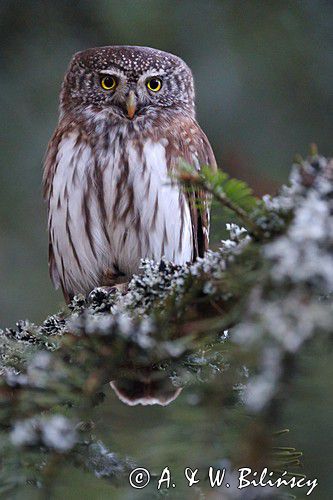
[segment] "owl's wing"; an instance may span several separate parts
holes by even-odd
[[[44,200],[48,202],[48,214],[49,212],[49,200],[52,189],[52,184],[54,173],[56,166],[56,155],[57,157],[59,143],[61,139],[61,134],[56,130],[48,145],[48,146],[44,160],[43,185],[43,192]],[[61,283],[60,276],[57,267],[53,248],[50,235],[49,233],[48,259],[49,273],[51,278],[54,285],[57,290]]]
[[[206,136],[197,123],[193,119],[174,128],[172,134],[172,140],[168,142],[176,147],[170,146],[170,150],[167,156],[170,172],[175,168],[175,158],[184,160],[198,170],[204,165],[208,165],[214,169],[218,169],[213,151]],[[194,247],[193,252],[194,259],[198,257],[203,257],[209,246],[210,205],[211,200],[209,195],[202,190],[194,189],[186,192],[186,196],[189,204],[192,226]]]
[[[49,272],[51,278],[55,288],[57,289],[61,286],[61,281],[59,273],[56,264],[53,248],[51,241],[49,240],[48,258]]]
[[[44,160],[43,185],[43,193],[44,199],[48,204],[48,216],[49,214],[49,209],[50,197],[52,193],[52,189],[53,179],[57,164],[57,155],[59,151],[59,146],[65,131],[70,130],[68,127],[63,126],[57,128],[52,137],[49,143]],[[63,284],[56,262],[54,250],[51,239],[50,230],[49,226],[49,235],[48,258],[49,274],[56,289],[61,287],[66,299],[67,294],[64,288]]]

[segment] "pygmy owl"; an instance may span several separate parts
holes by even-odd
[[[48,203],[49,263],[50,274],[56,287],[61,286],[67,302],[77,293],[87,294],[96,286],[110,286],[128,281],[138,270],[142,257],[157,260],[164,258],[178,264],[192,261],[198,256],[202,256],[208,247],[209,219],[209,205],[203,192],[184,192],[170,175],[176,170],[181,158],[198,169],[204,164],[215,166],[215,159],[210,144],[195,119],[194,86],[191,70],[179,57],[162,51],[144,47],[128,46],[109,46],[89,49],[74,55],[64,79],[60,97],[60,119],[47,150],[44,174],[44,193]]]

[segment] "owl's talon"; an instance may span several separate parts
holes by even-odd
[[[124,294],[127,292],[128,287],[128,283],[122,283],[124,284],[119,284],[112,286],[104,286],[98,287],[94,289],[89,293],[88,297],[88,301],[92,303],[93,302],[98,302],[102,300],[100,299],[106,298],[111,295],[116,295],[118,292]]]
[[[115,294],[117,291],[116,287],[112,286],[101,286],[103,287],[98,287],[94,289],[89,293],[87,298],[90,303],[99,302],[105,298],[112,294]]]

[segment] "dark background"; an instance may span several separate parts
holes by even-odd
[[[320,152],[329,155],[332,151],[333,5],[329,0],[249,0],[245,1],[191,0],[86,0],[76,1],[54,0],[0,0],[0,145],[1,149],[0,180],[1,191],[0,204],[0,326],[13,326],[16,320],[26,318],[38,322],[48,314],[56,311],[63,303],[61,295],[53,290],[47,271],[47,242],[45,208],[41,200],[41,165],[47,143],[57,122],[58,95],[64,72],[73,53],[88,47],[117,44],[146,45],[172,52],[182,57],[193,70],[196,83],[198,120],[210,139],[220,166],[231,174],[247,181],[257,194],[272,193],[286,180],[295,153],[306,155],[312,142],[317,142]],[[313,493],[312,498],[324,498],[329,489],[326,464],[332,456],[328,447],[332,437],[332,411],[323,400],[324,381],[329,377],[331,363],[322,359],[321,366],[313,360],[305,367],[314,375],[300,386],[299,398],[295,400],[295,406],[286,409],[289,420],[295,424],[294,435],[306,452],[309,475],[320,474],[323,487],[320,496]],[[184,399],[162,414],[172,419],[185,413]],[[161,418],[165,425],[158,436],[169,440],[168,424]],[[144,421],[147,414],[141,408],[132,415]],[[221,233],[216,229],[211,238],[216,244]],[[80,493],[80,498],[92,498],[86,481],[86,496]],[[95,498],[107,498],[107,489],[101,491]],[[205,422],[205,415],[200,415],[198,425]],[[150,415],[161,415],[155,408]]]

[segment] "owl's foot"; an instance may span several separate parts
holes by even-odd
[[[128,283],[121,283],[123,284],[119,284],[112,286],[104,286],[98,287],[94,289],[89,293],[87,298],[90,303],[99,302],[100,302],[105,298],[109,297],[111,295],[117,295],[115,294],[120,293],[124,296],[127,292],[128,288]]]

